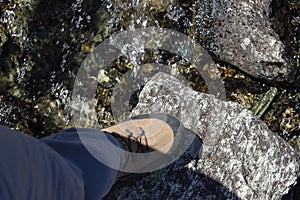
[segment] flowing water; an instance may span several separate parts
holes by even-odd
[[[111,0],[107,1],[82,0],[66,1],[45,1],[16,0],[16,1],[1,1],[1,24],[0,28],[1,40],[1,77],[0,86],[1,96],[0,100],[1,106],[1,124],[16,128],[29,134],[41,137],[72,125],[72,120],[70,110],[75,108],[69,105],[74,80],[81,64],[90,51],[105,39],[122,31],[145,27],[163,27],[181,32],[196,40],[209,52],[213,52],[215,48],[214,35],[215,28],[214,21],[223,13],[219,11],[223,5],[222,1],[187,1],[181,2],[165,0],[150,1],[146,0],[126,1]],[[100,125],[106,126],[116,122],[111,112],[112,90],[122,79],[123,74],[131,70],[136,71],[138,65],[152,62],[171,66],[188,80],[195,90],[207,92],[207,89],[199,73],[187,62],[179,56],[159,50],[149,50],[141,48],[130,51],[128,57],[120,57],[93,77],[87,77],[98,80],[99,85],[96,92],[97,102],[96,109]],[[299,133],[299,125],[297,113],[299,113],[298,88],[290,86],[279,88],[280,96],[271,106],[271,112],[263,117],[273,131],[289,137]],[[246,106],[251,107],[256,96],[267,91],[270,84],[250,77],[236,68],[221,62],[219,66],[226,86],[228,99],[240,102]],[[287,5],[289,9],[282,10],[282,5],[274,0],[273,7],[274,28],[280,33],[281,38],[289,43],[293,50],[295,66],[299,61],[299,32],[297,24],[299,17],[296,13],[300,6],[292,1]],[[280,22],[286,16],[291,18],[291,24],[287,27]],[[135,105],[137,97],[132,96],[129,107]],[[291,112],[288,119],[283,119],[282,114],[286,112]],[[286,125],[286,121],[292,120],[294,124]],[[289,28],[293,30],[292,34],[286,34]],[[139,39],[135,37],[135,43],[140,43]],[[281,105],[283,101],[287,101],[286,105]],[[142,88],[141,84],[135,94]]]

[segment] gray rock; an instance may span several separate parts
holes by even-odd
[[[271,27],[271,22],[269,16],[270,11],[269,11],[271,0],[264,1],[221,1],[222,9],[218,18],[220,23],[214,34],[217,48],[214,52],[220,59],[233,64],[242,70],[256,77],[268,80],[276,80],[280,81],[293,79],[293,75],[295,71],[292,59],[286,55],[287,49],[277,34]]]
[[[139,102],[131,115],[154,112],[170,113],[178,117],[186,127],[192,129],[200,135],[203,141],[203,153],[201,159],[197,162],[186,155],[161,171],[161,179],[156,179],[151,175],[132,183],[120,184],[115,185],[108,196],[112,198],[117,196],[121,199],[151,199],[155,196],[170,199],[260,199],[280,199],[296,181],[299,174],[299,159],[293,148],[289,144],[269,130],[266,125],[249,111],[236,103],[219,100],[212,95],[199,93],[181,83],[178,79],[163,73],[157,73],[145,86],[139,97]]]
[[[89,52],[104,39],[121,31],[137,27],[162,27],[180,31],[198,41],[206,50],[215,55],[219,60],[233,64],[253,76],[274,81],[290,80],[295,73],[290,60],[285,54],[287,49],[274,31],[270,28],[271,24],[268,14],[269,1],[248,1],[202,0],[192,1],[158,0],[123,1],[117,0],[74,0],[66,1],[38,0],[15,0],[13,1],[0,1],[0,90],[3,94],[7,93],[23,101],[30,102],[31,108],[46,101],[51,102],[59,100],[54,96],[48,94],[54,90],[58,90],[61,83],[66,89],[71,90],[74,78],[81,63]],[[65,122],[57,120],[45,120],[38,124],[34,123],[42,129],[46,129],[47,134],[53,133],[52,128],[63,126]],[[110,124],[111,119],[108,106],[100,106],[98,110],[102,110],[98,118]],[[103,89],[111,89],[116,80],[116,75],[128,70],[124,65],[117,74],[113,71],[109,72],[110,82]],[[56,112],[50,112],[40,109],[41,115],[48,112],[50,118],[56,118]],[[289,35],[285,37],[297,39],[297,35]],[[26,116],[30,116],[32,110],[28,109]],[[170,60],[162,60],[167,64]],[[280,25],[282,20],[276,20]],[[141,51],[136,53],[141,56]],[[51,121],[59,123],[47,123]]]
[[[129,2],[113,1],[113,21],[119,21],[123,26],[125,23],[125,29],[136,27],[141,27],[141,22],[146,22],[147,26],[157,26],[177,30],[186,34],[195,39],[208,51],[221,61],[229,63],[237,67],[252,76],[270,81],[293,81],[295,77],[296,68],[293,64],[293,55],[288,55],[288,50],[286,46],[280,39],[278,34],[271,28],[270,9],[271,0],[261,1],[253,1],[211,0],[184,2],[179,1],[153,1],[143,0],[136,4],[129,4]],[[159,15],[163,20],[152,16]]]

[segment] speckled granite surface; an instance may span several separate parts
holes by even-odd
[[[214,53],[222,60],[231,63],[246,72],[256,77],[268,80],[275,80],[280,81],[284,80],[291,81],[294,77],[296,68],[293,65],[292,56],[287,54],[286,47],[280,39],[278,34],[272,29],[271,21],[269,17],[271,0],[265,0],[263,1],[220,1],[221,6],[220,15],[218,15],[218,20],[219,24],[216,29],[215,35],[215,40],[217,47]]]
[[[155,179],[153,174],[130,183],[120,183],[114,186],[108,197],[122,199],[151,199],[155,196],[171,199],[218,199],[239,199],[280,199],[295,182],[299,173],[299,163],[298,156],[290,145],[269,130],[266,125],[249,111],[243,108],[238,103],[227,102],[216,99],[211,95],[196,92],[181,83],[173,77],[160,72],[150,81],[145,86],[139,97],[139,103],[132,113],[134,115],[152,112],[163,112],[172,113],[180,119],[186,127],[197,131],[202,137],[205,148],[201,159],[197,162],[186,155],[161,171],[161,179]]]
[[[232,64],[252,76],[270,81],[286,81],[291,82],[294,80],[297,69],[293,62],[293,58],[288,47],[281,40],[278,34],[274,31],[271,17],[271,4],[272,0],[256,1],[242,0],[244,1],[225,0],[181,1],[154,1],[142,0],[135,3],[131,3],[127,1],[111,1],[113,6],[113,12],[117,15],[120,20],[120,24],[124,25],[125,29],[137,27],[150,26],[157,26],[177,30],[189,36],[198,42],[208,51],[220,60]],[[150,16],[158,16],[163,20],[158,20]]]

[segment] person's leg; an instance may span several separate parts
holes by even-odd
[[[3,133],[0,139],[1,158],[0,167],[1,189],[4,193],[4,197],[13,197],[14,181],[21,182],[17,187],[17,191],[23,198],[2,198],[5,199],[49,199],[87,199],[89,200],[100,199],[105,196],[116,181],[118,177],[120,169],[132,173],[151,171],[153,163],[157,163],[159,167],[167,165],[163,160],[174,159],[174,155],[183,153],[186,149],[185,139],[187,138],[200,140],[192,132],[185,129],[178,119],[167,115],[158,114],[154,116],[142,115],[132,120],[122,122],[115,126],[108,128],[103,131],[95,129],[79,129],[73,128],[61,131],[57,134],[48,136],[39,141],[23,134],[3,128],[0,129]],[[123,149],[144,149],[146,153],[154,150],[155,153],[146,154],[138,157],[137,154],[124,153]],[[16,176],[14,171],[22,172],[25,176]],[[17,151],[7,155],[2,152],[13,152],[15,147]],[[22,168],[20,164],[25,162],[25,168]],[[30,168],[37,165],[39,169]],[[143,171],[135,170],[140,168],[143,167]],[[140,159],[147,162],[141,164]],[[23,183],[28,187],[22,188]],[[128,166],[130,166],[130,171],[126,170]],[[200,142],[196,149],[201,147]],[[102,164],[107,162],[109,166]],[[30,185],[33,180],[33,187]],[[158,117],[152,119],[151,116]],[[134,147],[144,147],[142,148],[132,148]]]
[[[107,150],[104,146],[115,145],[121,148],[119,142],[112,135],[104,133],[100,130],[94,129],[72,128],[61,131],[55,135],[51,135],[40,140],[45,143],[55,150],[60,155],[67,160],[74,169],[79,171],[83,174],[85,197],[85,199],[92,200],[98,200],[105,196],[116,181],[118,177],[119,171],[111,168],[105,165],[94,157],[87,149],[85,145],[88,145],[88,149],[93,149],[93,153],[98,155],[97,157],[102,159],[111,160],[116,163],[115,167],[119,165],[120,169],[124,163],[124,155],[120,155],[119,153]],[[88,141],[84,146],[82,140]]]
[[[53,149],[36,139],[29,136],[5,127],[0,126],[0,199],[11,200],[27,199],[36,200],[73,199],[80,200],[85,198],[84,195],[84,182],[81,174],[77,171],[71,168],[69,164],[58,154]]]

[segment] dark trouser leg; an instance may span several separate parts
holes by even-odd
[[[82,175],[70,167],[68,162],[51,148],[38,140],[34,138],[13,130],[0,126],[0,199],[11,200],[17,200],[22,199],[35,200],[76,199],[84,199],[84,183]]]
[[[104,195],[108,193],[113,184],[116,182],[119,172],[118,170],[110,168],[99,161],[99,157],[104,160],[112,160],[120,170],[124,162],[124,156],[112,150],[108,150],[105,146],[115,145],[120,147],[119,142],[112,136],[96,129],[84,129],[80,128],[78,129],[72,128],[59,132],[58,134],[49,136],[42,139],[41,140],[51,147],[70,163],[71,166],[77,171],[83,175],[85,196],[87,200],[101,199]],[[98,160],[86,149],[93,150],[94,155],[97,154]],[[84,146],[82,140],[86,141]],[[80,132],[80,138],[78,132]]]

